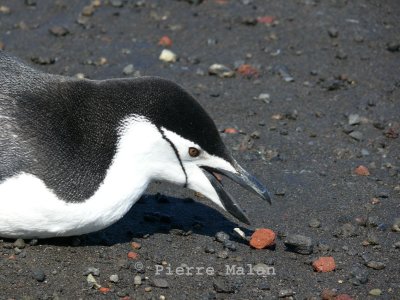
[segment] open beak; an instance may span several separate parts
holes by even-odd
[[[206,171],[205,173],[218,195],[222,203],[227,211],[236,218],[240,221],[246,224],[250,225],[250,222],[248,218],[240,207],[229,193],[225,191],[222,184],[216,175],[216,174],[220,174],[225,176],[247,189],[256,194],[264,200],[269,202],[271,205],[271,198],[268,191],[266,187],[259,182],[255,177],[250,174],[245,170],[235,161],[234,161],[233,165],[237,173],[235,173],[221,169],[214,168],[208,167],[201,167]]]

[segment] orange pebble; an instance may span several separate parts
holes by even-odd
[[[356,168],[355,167],[354,173],[360,176],[369,176],[370,174],[370,173],[367,167],[366,167],[362,165],[361,165]]]
[[[162,36],[159,41],[158,44],[159,45],[164,47],[168,47],[172,46],[172,42],[173,43],[171,39],[167,36]]]
[[[139,258],[139,254],[135,252],[131,251],[127,253],[127,255],[129,259],[133,259],[135,260]]]
[[[100,287],[99,290],[101,293],[105,294],[109,292],[110,290],[110,288],[104,287]]]
[[[250,245],[254,248],[259,249],[263,249],[271,246],[275,244],[275,240],[276,236],[275,232],[270,229],[262,228],[261,229],[257,229],[252,235],[250,241]]]
[[[224,131],[224,133],[230,134],[234,134],[238,133],[238,130],[234,128],[225,128]]]
[[[313,261],[312,265],[315,271],[320,272],[330,272],[336,269],[336,265],[333,257],[319,257],[317,260]]]

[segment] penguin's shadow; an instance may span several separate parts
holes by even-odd
[[[129,242],[136,238],[140,238],[158,233],[187,235],[193,233],[210,236],[214,236],[217,232],[222,231],[231,235],[233,228],[240,226],[247,235],[251,234],[249,229],[243,228],[240,223],[235,223],[231,221],[217,210],[207,205],[189,198],[179,198],[163,195],[158,193],[153,195],[144,195],[121,220],[107,228],[97,232],[73,238],[57,238],[47,239],[39,241],[41,244],[74,245],[111,245]],[[237,242],[246,242],[240,239],[236,239]]]

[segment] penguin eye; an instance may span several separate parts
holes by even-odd
[[[188,151],[190,156],[193,157],[198,157],[200,154],[200,150],[196,148],[192,147],[190,147]]]

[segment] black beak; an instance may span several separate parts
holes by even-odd
[[[244,212],[236,202],[232,196],[223,189],[223,186],[220,181],[216,178],[215,173],[223,175],[229,178],[240,185],[256,194],[264,200],[269,202],[271,205],[271,198],[268,191],[266,187],[259,182],[255,177],[250,174],[245,170],[235,161],[234,161],[233,165],[237,172],[237,173],[230,172],[222,169],[218,169],[209,167],[203,167],[203,169],[207,171],[206,174],[217,193],[220,199],[226,210],[240,221],[246,224],[250,225],[250,222]]]

